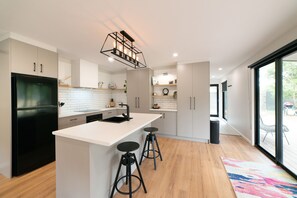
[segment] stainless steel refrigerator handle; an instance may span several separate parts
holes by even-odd
[[[34,61],[33,66],[34,64],[33,70],[35,73],[36,69],[36,63]]]
[[[195,100],[195,96],[194,99],[194,111],[195,109],[195,105],[196,107],[195,102],[196,104]]]
[[[191,98],[193,97],[190,97],[190,111],[191,109],[192,103],[192,99]]]
[[[137,97],[135,97],[135,108],[137,108]]]

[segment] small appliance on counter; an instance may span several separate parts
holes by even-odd
[[[112,97],[109,104],[109,107],[115,107],[115,103]]]
[[[155,109],[160,109],[160,106],[158,104],[154,104],[152,108]]]

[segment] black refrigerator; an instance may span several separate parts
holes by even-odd
[[[58,114],[57,95],[58,97],[57,88],[57,79],[17,74],[12,74],[12,175],[17,176],[38,168],[55,160],[55,139],[52,132],[58,129]]]

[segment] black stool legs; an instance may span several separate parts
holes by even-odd
[[[162,162],[162,157],[158,142],[155,134],[153,134],[150,132],[146,137],[145,143],[143,149],[141,157],[140,162],[139,164],[141,165],[143,158],[144,157],[151,159],[154,159],[154,168],[156,171],[156,158],[159,156]],[[153,153],[153,157],[151,157],[150,158],[149,153],[151,150]],[[157,149],[156,151],[155,147],[155,143],[156,143]],[[152,145],[152,149],[150,149],[150,144]],[[156,153],[157,151],[158,155],[156,157]],[[147,144],[147,148],[146,150],[146,146]]]
[[[132,198],[132,194],[137,191],[140,187],[142,185],[145,192],[146,194],[147,192],[140,170],[135,154],[127,152],[126,154],[122,155],[119,165],[114,183],[110,197],[111,198],[112,198],[115,190],[116,189],[119,193],[124,194],[129,194],[129,197]],[[124,192],[118,189],[117,185],[120,180],[124,179],[125,177],[126,181],[125,183],[129,185],[129,192]],[[137,178],[140,182],[140,184],[136,189],[132,191],[132,177],[133,177]],[[138,171],[139,177],[135,175],[132,175],[131,168],[131,164],[132,166],[135,162],[137,170]],[[125,175],[120,178],[118,178],[122,165],[126,166],[126,175]]]

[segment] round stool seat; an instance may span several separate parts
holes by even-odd
[[[159,131],[158,130],[158,128],[154,127],[148,127],[144,128],[144,131],[151,132]]]
[[[127,142],[123,142],[117,145],[117,149],[120,151],[125,152],[130,152],[138,149],[140,145],[136,142],[129,141]]]

